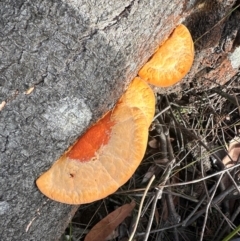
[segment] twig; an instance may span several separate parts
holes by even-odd
[[[170,193],[175,196],[181,197],[192,202],[198,203],[200,201],[196,198],[192,197],[189,195],[187,195],[183,193],[178,193],[174,191],[167,190],[163,190],[163,194],[168,194]],[[134,192],[142,192],[146,189],[144,188],[137,188],[139,189],[130,190],[118,191],[114,194],[120,195],[124,195],[128,194],[132,196],[142,196],[142,194],[138,194]],[[151,196],[153,196],[153,199],[149,201],[150,203],[152,202],[154,198],[154,193],[152,192],[150,192],[146,195]],[[144,213],[144,210],[147,208],[144,208],[142,212]]]
[[[145,190],[142,198],[140,204],[138,213],[135,225],[133,230],[129,238],[129,241],[132,241],[134,237],[135,233],[137,229],[138,224],[140,219],[141,213],[141,209],[142,211],[144,201],[147,193],[153,182],[155,178],[155,175],[153,175],[150,180]]]
[[[210,178],[221,174],[231,170],[240,166],[240,164],[238,164],[234,166],[228,168],[212,174],[207,176],[208,177],[205,177],[201,178],[186,182],[171,184],[164,185],[164,187],[171,187],[182,186],[195,183],[205,180]]]
[[[150,215],[147,228],[145,234],[145,235],[143,240],[146,241],[147,241],[149,236],[152,225],[154,215],[156,208],[157,202],[159,198],[159,194],[161,190],[159,188],[155,194],[154,199],[153,201]]]
[[[150,234],[156,233],[167,230],[179,227],[183,226],[182,225],[182,223],[178,223],[180,224],[170,225],[172,226],[165,227],[158,229],[150,231]],[[145,235],[145,231],[144,233],[138,233],[137,237],[138,236],[142,236]]]
[[[163,190],[163,187],[159,187],[161,188],[158,188],[156,193],[155,196],[153,204],[152,202],[152,207],[148,224],[146,231],[145,238],[144,236],[144,241],[147,241],[148,239],[152,224],[154,215],[156,208],[156,206],[157,200],[161,199]],[[164,175],[164,179],[163,179],[162,183],[165,184],[169,178],[170,175],[172,170],[173,164],[175,161],[176,160],[172,160],[167,167],[165,173],[167,173],[162,175]]]
[[[219,195],[213,199],[212,204],[213,205],[217,204],[219,202],[224,199],[227,194],[228,196],[228,193],[231,193],[235,188],[235,186],[231,186],[231,187],[227,189]],[[204,213],[207,207],[202,208],[195,216],[193,216],[186,224],[185,222],[185,226],[187,226],[191,224],[193,222]],[[223,173],[222,174],[223,176]]]
[[[176,211],[175,208],[172,197],[172,195],[170,194],[166,196],[166,199],[169,212],[169,219],[171,223],[174,222],[175,224],[180,222],[181,218]],[[179,239],[176,227],[174,227],[174,240],[176,241],[180,240]]]
[[[206,213],[204,219],[204,221],[201,234],[200,241],[204,240],[203,239],[205,229],[208,217],[209,210],[210,206],[212,203],[212,201],[216,192],[217,188],[220,183],[224,173],[222,173],[219,178],[215,189],[212,194],[206,208]]]
[[[231,222],[235,222],[234,221],[240,212],[240,206],[238,206],[238,207],[234,212],[232,215],[231,220],[230,218]],[[228,228],[228,226],[225,227],[225,229],[224,227],[220,233],[219,235],[218,233],[218,239],[217,237],[216,241],[222,240],[222,237],[226,232]]]
[[[237,98],[235,98],[229,94],[223,91],[219,88],[213,88],[212,91],[227,99],[227,100],[239,108],[239,105],[237,100],[235,99]]]
[[[185,226],[186,226],[190,218],[195,214],[198,209],[202,204],[206,198],[208,196],[205,194],[198,203],[194,209],[187,218],[183,221],[182,225]],[[211,194],[215,187],[215,184],[209,191],[210,195]]]
[[[158,113],[153,119],[153,122],[155,120],[165,112],[169,109],[170,109],[170,106],[167,106],[167,107]]]

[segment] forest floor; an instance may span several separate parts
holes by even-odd
[[[137,241],[148,240],[163,240],[180,241],[201,240],[208,241],[233,240],[240,231],[240,171],[239,167],[240,163],[240,76],[236,76],[231,81],[224,85],[202,92],[197,92],[193,89],[184,92],[179,96],[173,94],[167,95],[162,94],[157,96],[156,114],[149,131],[149,139],[145,157],[131,179],[115,193],[102,200],[86,205],[81,205],[62,238],[66,240],[78,241],[83,240],[105,240],[126,241],[135,232],[133,240]],[[90,232],[91,236],[85,236]]]

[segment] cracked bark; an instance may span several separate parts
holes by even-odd
[[[7,101],[0,113],[0,223],[1,230],[0,240],[57,240],[60,236],[73,215],[77,207],[58,203],[47,199],[36,188],[35,181],[38,176],[49,168],[52,164],[87,127],[112,107],[127,85],[136,75],[140,68],[152,54],[160,42],[167,38],[177,24],[184,21],[194,33],[198,19],[203,13],[197,7],[202,1],[164,1],[160,4],[155,1],[110,1],[105,0],[97,1],[71,0],[51,1],[1,0],[0,5],[0,104]],[[205,55],[209,58],[215,54],[215,60],[219,52],[209,51],[221,43],[225,43],[228,36],[232,36],[232,43],[237,35],[237,24],[233,24],[238,17],[237,12],[232,18],[222,23],[218,39],[199,49],[193,69],[182,83],[168,91],[177,91],[187,87],[201,70],[209,66],[209,62],[203,62]],[[223,6],[217,8],[222,18],[236,1],[224,1]],[[212,18],[212,23],[200,22],[206,29],[220,18]],[[221,64],[211,60],[211,69],[216,70]],[[220,5],[212,6],[203,10],[205,13],[212,10]],[[228,80],[239,72],[235,70],[228,75]],[[28,95],[24,94],[31,87],[35,89]],[[231,50],[225,50],[219,54],[225,56]],[[231,27],[224,29],[226,23],[231,23]],[[197,38],[199,32],[195,30]],[[208,41],[208,36],[203,42]],[[205,73],[198,78],[203,78]],[[232,52],[239,46],[235,46]]]

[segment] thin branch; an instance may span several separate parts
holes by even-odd
[[[135,225],[133,230],[129,238],[129,241],[132,241],[134,237],[135,233],[137,229],[138,224],[140,219],[141,213],[143,206],[144,201],[147,193],[151,186],[155,178],[155,175],[153,175],[148,184],[145,190],[142,198],[140,204],[138,213]]]

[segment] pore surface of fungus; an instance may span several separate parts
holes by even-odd
[[[173,85],[179,81],[187,74],[191,67],[193,62],[194,56],[194,46],[193,41],[191,35],[189,31],[183,24],[177,26],[169,38],[161,45],[150,59],[142,68],[137,75],[143,79],[151,84],[161,87],[167,87]]]
[[[140,78],[136,77],[129,86],[127,90],[117,103],[114,109],[108,113],[94,125],[65,153],[53,165],[50,169],[39,177],[36,183],[41,192],[50,198],[57,201],[69,204],[80,204],[87,203],[104,198],[114,192],[130,178],[140,163],[144,155],[147,143],[148,135],[148,129],[154,116],[155,106],[155,99],[154,94],[150,87],[143,81]]]

